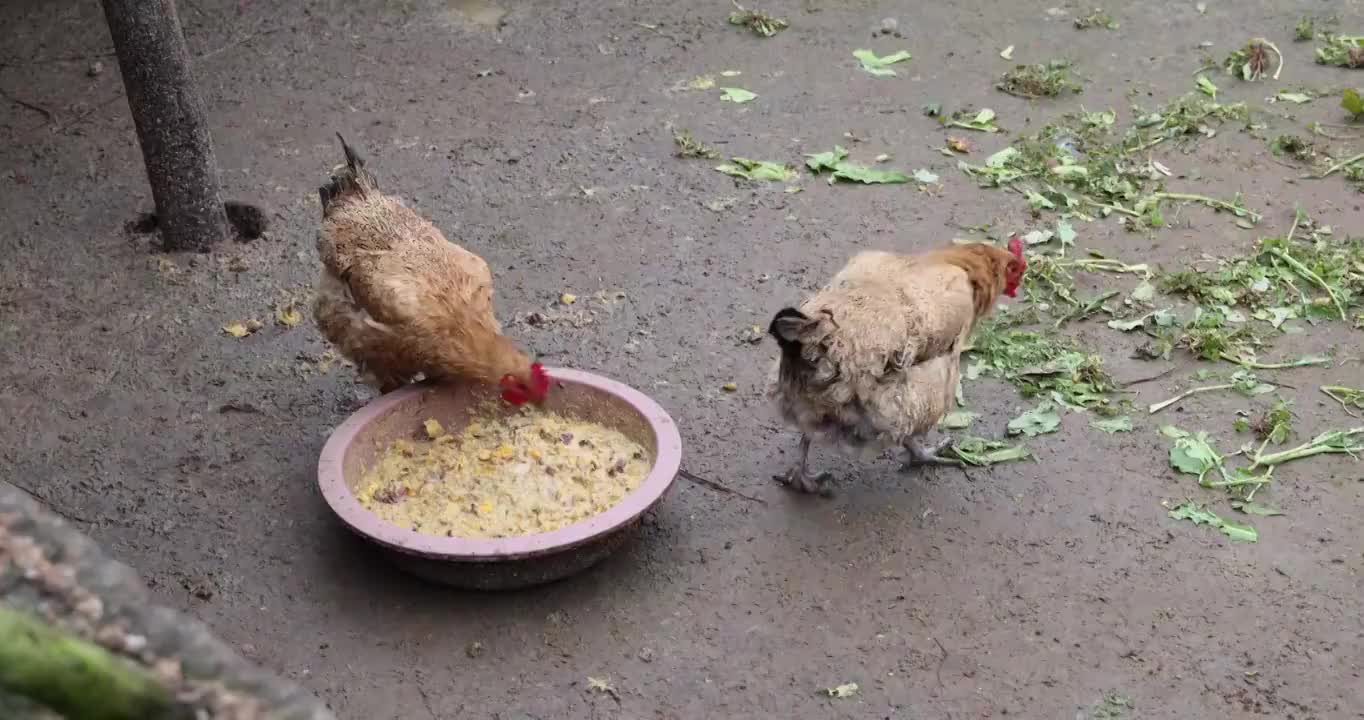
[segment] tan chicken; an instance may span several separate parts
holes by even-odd
[[[919,439],[954,406],[961,351],[976,323],[991,312],[1001,292],[1013,298],[1026,268],[1021,241],[1014,235],[1005,250],[984,244],[953,246],[918,255],[866,252],[856,255],[828,284],[797,309],[789,307],[776,312],[768,330],[782,348],[773,393],[783,418],[802,432],[798,463],[778,481],[805,492],[825,492],[830,473],[811,474],[806,466],[812,440],[829,439],[846,451],[879,452],[888,447],[903,447],[908,453],[905,465],[948,462],[937,455],[947,444],[926,448]]]
[[[463,380],[500,385],[504,399],[514,404],[543,401],[551,382],[546,372],[502,333],[492,306],[492,275],[483,259],[448,240],[432,225],[394,196],[383,194],[356,151],[340,138],[347,163],[334,169],[329,183],[318,188],[324,217],[316,244],[323,267],[317,288],[314,315],[323,335],[383,393],[393,390],[421,375],[440,381]]]

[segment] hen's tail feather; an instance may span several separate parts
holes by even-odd
[[[788,362],[801,362],[803,348],[799,338],[801,333],[809,326],[811,319],[794,307],[787,307],[778,311],[773,317],[769,325],[768,333],[774,337],[782,351],[783,359]]]
[[[363,196],[372,191],[377,191],[378,187],[375,178],[364,167],[365,162],[355,149],[347,143],[338,131],[337,136],[340,141],[346,161],[344,166],[339,166],[333,170],[329,182],[319,187],[319,194],[324,218],[328,216],[332,208],[340,201],[352,196]]]

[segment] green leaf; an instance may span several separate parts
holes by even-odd
[[[759,161],[738,157],[734,157],[731,164],[723,164],[715,167],[717,171],[733,176],[758,181],[766,181],[785,182],[794,180],[799,174],[793,169],[783,164],[764,161]]]
[[[1161,433],[1176,440],[1169,451],[1169,462],[1171,466],[1182,473],[1198,476],[1201,483],[1209,472],[1222,467],[1223,459],[1208,441],[1207,433],[1201,431],[1196,434],[1190,434],[1172,426],[1166,426],[1161,429]],[[1172,432],[1182,433],[1177,435]]]
[[[1129,332],[1140,328],[1144,326],[1146,319],[1151,315],[1144,315],[1137,318],[1125,320],[1115,319],[1109,320],[1106,324],[1109,328],[1124,332]]]
[[[1058,221],[1056,234],[1062,246],[1062,254],[1064,254],[1066,248],[1074,245],[1077,234],[1069,220],[1062,219]]]
[[[1302,104],[1307,103],[1313,100],[1313,96],[1303,93],[1283,92],[1279,92],[1276,97],[1277,100]]]
[[[939,423],[942,428],[947,429],[964,429],[970,426],[974,420],[978,417],[978,413],[962,410],[957,410],[947,413]]]
[[[858,693],[859,687],[857,683],[845,683],[832,688],[825,688],[824,693],[831,698],[848,698]]]
[[[742,88],[728,87],[722,88],[722,100],[739,104],[750,102],[758,96],[756,94]]]
[[[1034,409],[1025,412],[1019,416],[1009,421],[1007,428],[1008,433],[1012,435],[1021,434],[1031,437],[1057,431],[1060,425],[1060,418],[1053,403],[1045,402]]]
[[[888,66],[910,59],[912,55],[907,51],[900,51],[884,57],[879,57],[870,49],[857,49],[852,52],[854,57],[860,61],[861,69],[877,77],[894,76],[898,73]]]
[[[1121,416],[1115,418],[1091,421],[1091,427],[1110,434],[1114,434],[1122,432],[1131,432],[1133,429],[1132,419],[1128,416]]]
[[[834,171],[839,163],[849,155],[844,147],[836,145],[832,151],[810,154],[805,154],[807,167],[817,174],[823,171]]]
[[[1358,91],[1352,88],[1348,88],[1343,91],[1341,106],[1356,117],[1364,116],[1364,99]]]
[[[950,453],[967,464],[978,466],[986,466],[999,463],[1027,459],[1031,455],[1024,445],[1011,446],[1007,443],[976,437],[967,437],[950,447],[946,452]]]
[[[1187,501],[1168,512],[1168,516],[1174,519],[1188,520],[1197,525],[1205,524],[1215,527],[1234,541],[1253,543],[1258,541],[1258,534],[1253,527],[1224,519],[1215,513],[1192,501]]]
[[[1148,305],[1154,300],[1155,287],[1148,281],[1144,280],[1136,286],[1128,296],[1134,302]]]
[[[939,176],[936,174],[926,169],[921,168],[914,171],[913,176],[916,181],[925,184],[934,184],[939,182]]]
[[[1197,78],[1197,83],[1199,90],[1215,100],[1218,90],[1217,86],[1205,76],[1199,75]]]
[[[839,162],[829,181],[842,180],[867,184],[897,184],[909,182],[910,177],[902,172],[894,170],[883,170],[846,162]]]
[[[1285,515],[1282,511],[1270,507],[1264,506],[1251,502],[1233,500],[1231,504],[1233,508],[1243,513],[1253,515],[1265,517]]]

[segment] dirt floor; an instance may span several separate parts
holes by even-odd
[[[348,718],[1297,718],[1363,718],[1364,610],[1364,465],[1336,456],[1286,465],[1267,497],[1287,515],[1256,519],[1258,544],[1232,544],[1215,530],[1168,518],[1161,501],[1216,497],[1167,465],[1167,444],[1141,410],[1133,434],[1100,435],[1083,414],[1066,414],[1062,432],[1029,440],[1037,461],[901,475],[890,459],[854,464],[822,450],[812,459],[840,476],[835,498],[797,497],[769,480],[792,461],[797,436],[779,425],[761,395],[775,346],[741,337],[830,276],[855,249],[925,249],[987,222],[996,234],[1040,228],[1020,194],[980,189],[939,152],[947,135],[920,107],[993,107],[1007,129],[1026,132],[1067,110],[1159,105],[1191,90],[1205,50],[1219,58],[1250,36],[1269,35],[1287,55],[1281,82],[1242,83],[1215,71],[1223,96],[1267,108],[1268,130],[1227,126],[1213,138],[1155,151],[1179,189],[1243,198],[1266,217],[1253,232],[1201,207],[1177,211],[1165,231],[1127,233],[1110,220],[1078,224],[1078,246],[1169,267],[1248,248],[1258,235],[1286,233],[1295,203],[1339,232],[1360,227],[1360,195],[1339,177],[1314,182],[1267,154],[1264,139],[1312,121],[1345,122],[1332,96],[1298,107],[1264,102],[1280,88],[1339,88],[1364,76],[1312,65],[1312,43],[1291,43],[1292,24],[1304,12],[1362,18],[1360,2],[1114,3],[1117,31],[1073,28],[1082,5],[771,0],[762,7],[791,21],[789,30],[766,40],[727,25],[728,2],[389,0],[369,3],[184,0],[178,3],[209,108],[226,195],[262,204],[274,218],[267,238],[199,257],[160,255],[124,228],[151,200],[98,2],[0,3],[6,41],[0,52],[0,413],[0,469],[150,578],[157,597],[206,621],[247,656],[304,684]],[[767,499],[763,506],[681,482],[629,547],[585,575],[533,591],[487,596],[436,589],[397,573],[335,524],[315,489],[315,458],[328,432],[372,393],[330,355],[309,319],[294,328],[275,322],[276,306],[305,301],[316,272],[317,186],[340,157],[335,130],[362,148],[382,182],[491,264],[509,331],[550,363],[594,370],[643,388],[671,411],[684,431],[687,468]],[[830,185],[806,175],[793,195],[780,184],[738,185],[703,161],[674,158],[672,131],[684,128],[730,155],[792,162],[839,142],[863,160],[890,152],[893,167],[937,172],[943,187]],[[1316,391],[1319,384],[1361,385],[1358,332],[1322,324],[1268,354],[1337,348],[1334,366],[1282,371],[1301,437],[1360,423]],[[1131,358],[1136,341],[1094,320],[1066,327],[1125,381],[1176,367],[1173,375],[1133,387],[1138,407],[1186,389],[1197,362],[1151,363]],[[1011,44],[1015,63],[1072,57],[1086,79],[1083,95],[1029,102],[993,90]],[[1168,410],[1165,421],[1209,431],[1233,448],[1232,413],[1269,402],[1209,393]],[[982,379],[965,385],[979,434],[1001,436],[1007,419],[1033,405],[1005,384]],[[688,78],[729,69],[759,98],[741,106],[684,86]],[[912,51],[891,79],[860,72],[850,50]],[[1010,138],[957,131],[977,143],[976,163]],[[265,327],[242,340],[223,333],[222,325],[255,318]],[[820,697],[818,690],[855,681],[851,698]],[[511,320],[534,311],[552,318],[540,328]],[[583,298],[569,313],[553,304],[567,290]],[[587,677],[607,679],[617,696],[591,690]],[[888,17],[904,37],[876,33]]]

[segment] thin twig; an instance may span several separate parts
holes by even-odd
[[[764,499],[749,495],[729,487],[716,481],[696,475],[684,469],[679,469],[678,476],[691,482],[705,486],[717,491],[734,495],[741,497],[750,501],[762,504],[767,504]]]
[[[13,95],[4,89],[0,89],[0,95],[20,106],[38,113],[42,114],[49,123],[53,122],[55,118],[54,113],[43,106],[24,100]]]
[[[1178,367],[1171,367],[1155,375],[1124,382],[1119,385],[1124,388],[1149,382],[1160,379],[1176,371]]]
[[[938,665],[936,673],[938,683],[940,687],[943,685],[941,675],[942,669],[948,659],[949,653],[937,638],[932,638],[935,643],[940,649],[942,656]]]

